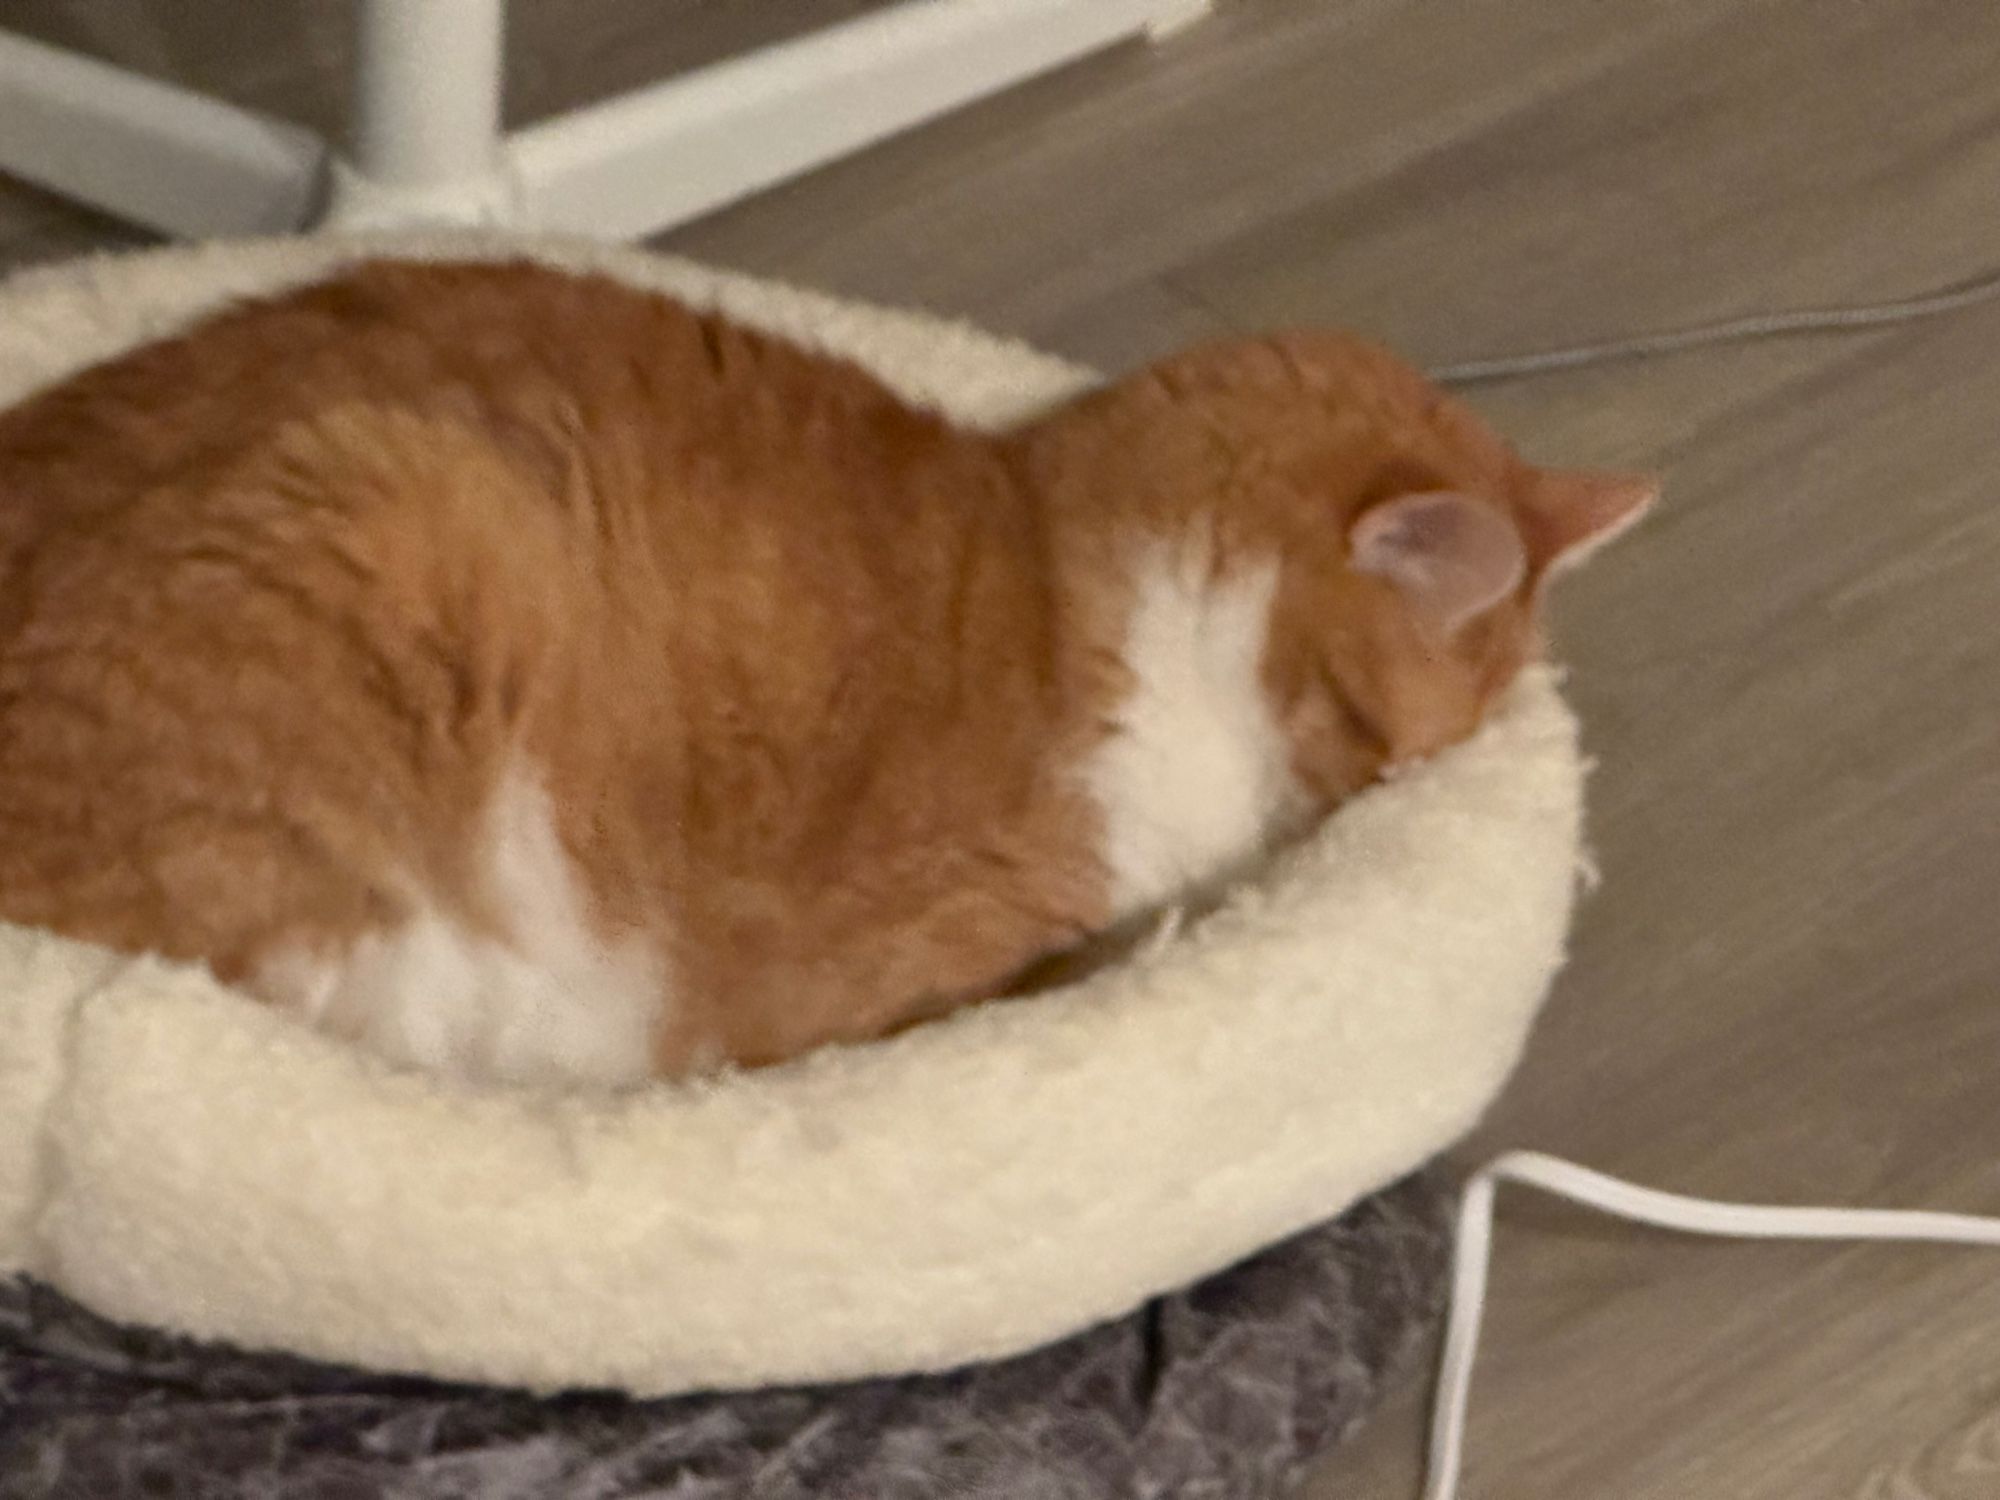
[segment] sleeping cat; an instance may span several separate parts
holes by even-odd
[[[1468,411],[1372,345],[1324,334],[1229,341],[1169,359],[1000,437],[965,432],[900,401],[864,372],[606,279],[520,264],[372,264],[315,287],[240,306],[0,413],[0,919],[207,965],[223,980],[393,1059],[474,1077],[608,1083],[782,1060],[824,1043],[871,1038],[1004,990],[1049,957],[1218,877],[1393,768],[1463,739],[1538,646],[1536,607],[1545,580],[1636,519],[1654,495],[1645,479],[1529,467]]]

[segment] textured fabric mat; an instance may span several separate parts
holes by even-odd
[[[766,1392],[642,1401],[582,1392],[543,1400],[514,1391],[383,1377],[273,1355],[251,1355],[110,1324],[33,1282],[0,1282],[0,1500],[640,1500],[1264,1500],[1289,1494],[1310,1462],[1339,1442],[1405,1368],[1438,1317],[1446,1263],[1449,1202],[1436,1180],[1420,1175],[1185,1292],[1160,1299],[1134,1315],[1024,1356],[937,1376]]]

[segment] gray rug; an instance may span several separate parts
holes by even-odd
[[[1159,1300],[1134,1315],[1025,1356],[934,1377],[642,1402],[594,1392],[539,1399],[519,1392],[394,1378],[216,1347],[110,1324],[34,1283],[0,1283],[0,1500],[797,1500],[1274,1500],[1291,1492],[1308,1465],[1340,1442],[1407,1366],[1438,1318],[1446,1264],[1449,1204],[1438,1183],[1420,1175],[1186,1292]]]

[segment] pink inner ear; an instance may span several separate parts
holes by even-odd
[[[1420,618],[1449,635],[1513,593],[1527,572],[1527,551],[1517,527],[1498,507],[1472,495],[1454,491],[1430,491],[1402,495],[1369,508],[1355,522],[1350,533],[1351,565],[1358,571],[1380,577],[1396,587]]]
[[[1550,471],[1540,475],[1525,507],[1532,554],[1538,570],[1561,573],[1579,564],[1639,521],[1657,500],[1660,487],[1655,477],[1608,471]]]

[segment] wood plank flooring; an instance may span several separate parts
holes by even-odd
[[[2000,304],[1917,327],[1698,353],[1479,390],[1474,398],[1539,456],[1663,466],[1670,488],[1660,516],[1566,587],[1559,631],[1595,755],[1592,823],[1604,884],[1581,911],[1574,953],[1515,1085],[1461,1157],[1530,1144],[1671,1188],[1747,1199],[2000,1209]],[[832,288],[962,314],[1112,367],[1221,329],[1306,321],[1355,324],[1433,361],[1832,299],[1897,295],[2000,263],[2000,9],[1966,0],[1679,0],[1672,6],[1383,0],[1238,0],[1186,36],[1085,63],[663,238],[667,247]],[[1467,1487],[1482,1500],[1991,1500],[2000,1493],[2000,1258],[1973,1251],[1716,1246],[1651,1234],[1522,1197],[1506,1199]],[[324,5],[282,4],[240,36],[220,7],[21,0],[50,29],[97,17],[96,46],[146,50],[215,85],[336,101],[337,50],[286,41],[327,32]],[[676,3],[651,22],[611,0],[546,0],[513,65],[538,109],[626,84],[634,48],[648,67],[797,22],[802,7]],[[1413,1387],[1310,1482],[1312,1500],[1384,1500],[1413,1494],[1421,1392]],[[38,196],[0,186],[0,265],[132,237]]]

